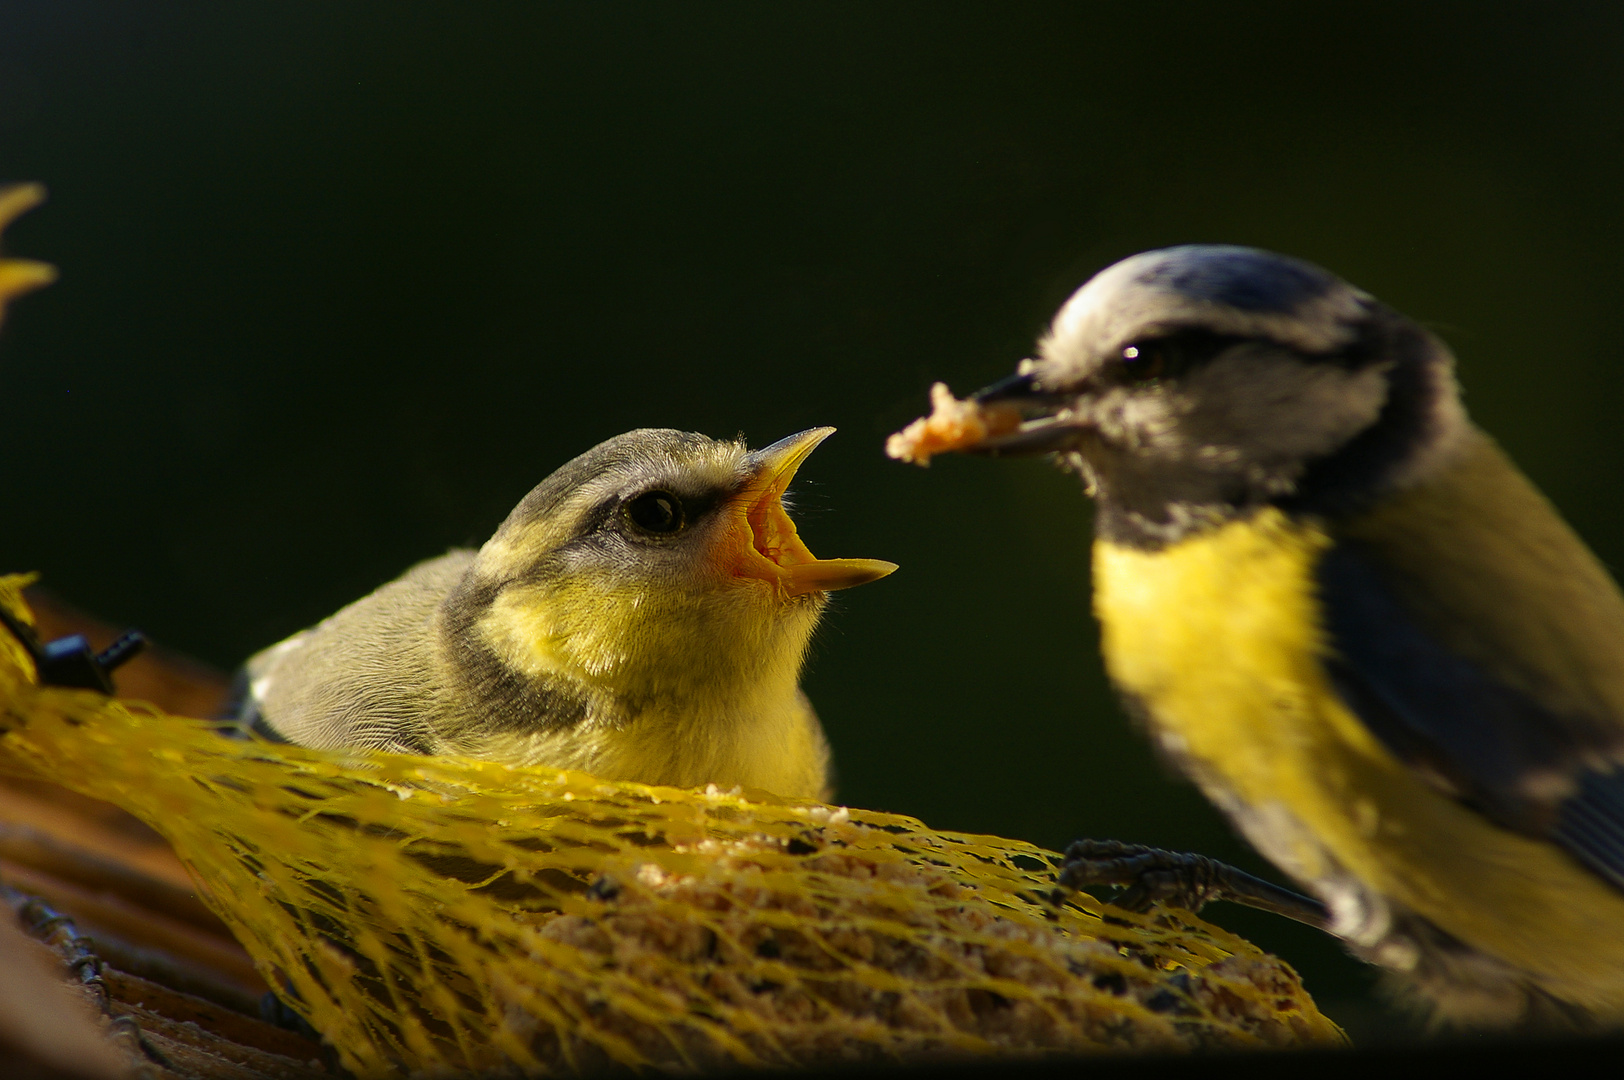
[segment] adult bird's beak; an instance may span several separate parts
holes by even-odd
[[[756,471],[731,501],[731,508],[742,517],[750,538],[739,553],[735,572],[772,582],[786,597],[848,588],[883,578],[898,568],[893,562],[867,559],[817,559],[805,546],[783,506],[781,498],[799,467],[816,446],[836,430],[832,427],[818,427],[793,435],[748,455]]]
[[[998,429],[976,444],[962,448],[967,452],[988,454],[993,456],[1046,453],[1070,449],[1080,428],[1076,399],[1042,390],[1030,373],[1023,372],[987,386],[971,395],[970,400],[986,415],[1003,418],[989,425]]]
[[[1003,456],[1054,452],[1072,449],[1081,430],[1087,426],[1077,412],[1075,399],[1041,390],[1031,374],[1025,371],[984,388],[962,401],[955,398],[943,382],[931,387],[932,414],[915,421],[887,439],[886,452],[895,459],[926,465],[935,454],[954,452]]]

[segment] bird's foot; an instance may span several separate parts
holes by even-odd
[[[1197,915],[1208,902],[1224,900],[1275,913],[1325,931],[1330,920],[1323,903],[1276,885],[1209,857],[1114,841],[1084,839],[1069,845],[1058,880],[1061,890],[1076,890],[1089,885],[1115,885],[1123,890],[1110,901],[1116,906],[1141,913],[1158,903],[1178,907]]]

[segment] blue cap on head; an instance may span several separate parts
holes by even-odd
[[[1355,335],[1355,326],[1368,313],[1369,297],[1311,263],[1260,249],[1230,245],[1187,245],[1138,253],[1107,267],[1084,284],[1061,308],[1040,348],[1040,356],[1073,370],[1078,364],[1102,362],[1135,339],[1181,327],[1193,327],[1231,336],[1267,338],[1312,355],[1342,349]]]
[[[1248,312],[1287,314],[1296,310],[1305,302],[1322,296],[1339,283],[1335,277],[1306,262],[1259,249],[1228,245],[1186,245],[1148,253],[1136,258],[1147,263],[1135,277],[1141,283],[1184,295],[1191,299],[1215,303]]]

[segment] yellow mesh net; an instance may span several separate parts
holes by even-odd
[[[695,1068],[984,1054],[1270,1046],[1340,1039],[1282,962],[1180,911],[1133,916],[1080,896],[1057,909],[1046,902],[1055,855],[1022,842],[933,831],[905,816],[601,781],[581,774],[457,759],[335,754],[226,738],[205,721],[164,715],[144,704],[35,685],[27,653],[0,633],[0,765],[120,805],[165,835],[266,976],[362,1076],[486,1069],[566,1073],[608,1066]],[[26,619],[19,577],[0,578],[0,602]]]

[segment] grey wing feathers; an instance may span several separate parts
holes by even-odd
[[[255,655],[247,664],[248,688],[240,718],[287,741],[314,747],[358,747],[413,753],[432,753],[443,682],[434,621],[441,600],[473,556],[468,552],[456,552],[421,565],[309,629]]]

